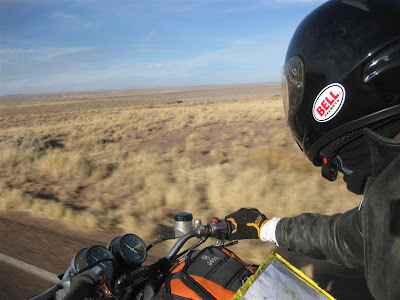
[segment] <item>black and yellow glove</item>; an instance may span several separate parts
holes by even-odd
[[[260,239],[260,231],[262,226],[270,220],[257,209],[253,208],[242,208],[237,211],[226,216],[225,220],[230,222],[231,230],[228,236],[228,240],[251,239]]]

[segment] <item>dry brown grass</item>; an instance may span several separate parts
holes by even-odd
[[[192,211],[197,218],[205,220],[214,215],[222,217],[243,206],[257,207],[268,216],[291,216],[305,211],[329,214],[346,210],[356,205],[359,198],[350,196],[343,184],[326,182],[297,149],[284,123],[280,96],[268,96],[242,100],[211,101],[182,103],[159,101],[155,98],[142,102],[116,101],[114,106],[112,99],[82,100],[7,105],[7,111],[0,112],[0,210],[24,209],[36,215],[64,220],[70,226],[92,229],[122,228],[127,231],[135,232],[147,239],[153,238],[162,226],[171,226],[171,215],[179,211]],[[265,256],[265,251],[251,257],[257,260]],[[149,224],[148,218],[159,220]]]

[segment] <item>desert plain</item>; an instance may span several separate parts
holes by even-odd
[[[176,212],[188,211],[205,223],[213,216],[222,217],[242,207],[256,207],[269,217],[293,216],[303,212],[330,214],[343,212],[358,205],[361,197],[349,193],[341,179],[333,183],[322,179],[319,168],[313,166],[297,147],[286,124],[279,83],[261,83],[236,85],[68,92],[0,97],[0,214],[10,216],[25,217],[45,227],[53,221],[69,230],[79,230],[80,234],[95,236],[126,232],[135,233],[148,242],[154,240],[160,232],[173,225],[172,217]],[[242,241],[232,250],[249,263],[260,263],[276,246],[258,241]],[[306,272],[313,274],[306,264],[300,264]]]

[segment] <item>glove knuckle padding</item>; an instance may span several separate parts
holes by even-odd
[[[233,213],[226,216],[226,220],[231,222],[233,228],[229,237],[230,240],[239,239],[249,239],[253,238],[255,239],[259,238],[260,234],[260,229],[267,219],[258,209],[252,208],[242,208],[237,211]]]

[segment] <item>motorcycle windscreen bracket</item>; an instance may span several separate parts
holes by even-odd
[[[281,299],[312,300],[316,299],[323,300],[336,300],[331,295],[321,288],[318,285],[302,272],[288,262],[278,254],[273,252],[258,269],[244,284],[237,292],[233,298],[234,300],[267,299]]]

